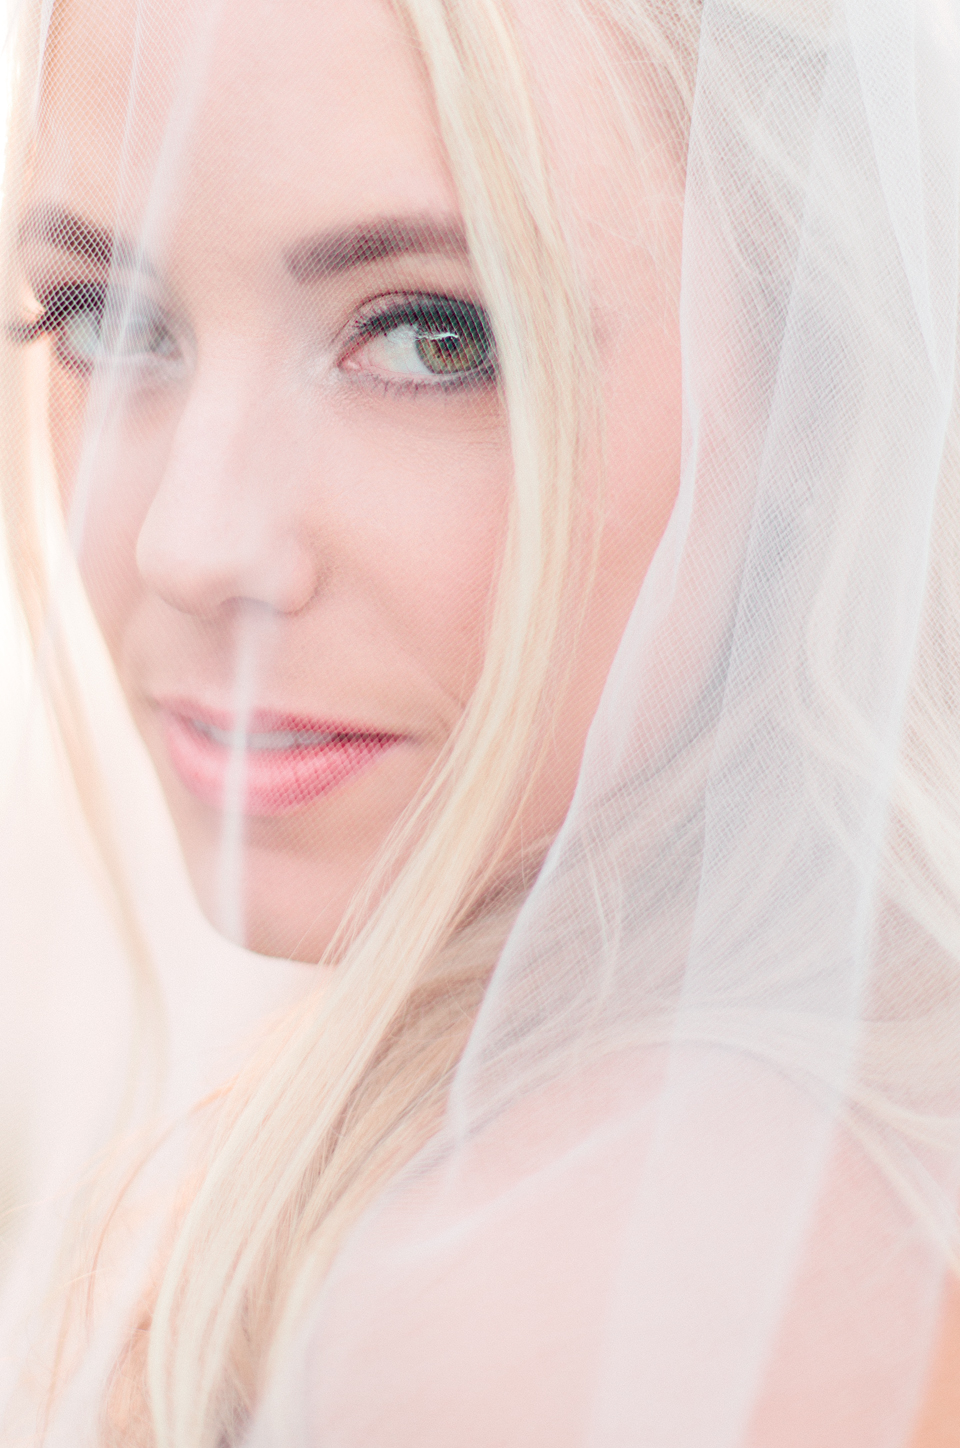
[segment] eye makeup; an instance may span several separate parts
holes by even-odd
[[[109,361],[168,360],[179,355],[179,349],[161,309],[140,294],[101,281],[72,280],[34,289],[41,312],[33,320],[15,323],[10,332],[14,340],[28,344],[49,333],[54,339],[56,358],[64,367],[80,372],[89,372],[99,363]]]
[[[449,296],[426,294],[412,294],[378,300],[374,309],[365,308],[356,322],[340,365],[344,370],[371,374],[387,385],[445,388],[492,384],[498,375],[495,342],[486,313],[478,304]]]
[[[341,372],[374,382],[387,391],[453,390],[493,385],[498,375],[495,343],[487,315],[481,305],[465,299],[434,293],[405,293],[378,298],[361,306],[338,344],[336,366]],[[163,309],[137,291],[100,280],[74,279],[34,288],[40,315],[11,325],[8,335],[26,345],[48,334],[53,337],[55,358],[63,367],[81,373],[91,373],[98,365],[168,361],[181,355],[179,347]]]

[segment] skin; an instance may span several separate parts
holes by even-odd
[[[204,87],[161,206],[151,194],[168,106],[183,56],[205,54],[192,29],[198,7],[162,6],[164,57],[124,143],[134,28],[125,0],[78,0],[61,12],[21,246],[29,313],[56,287],[106,279],[93,245],[51,234],[50,215],[63,210],[97,228],[141,237],[155,276],[136,281],[136,305],[165,319],[146,356],[91,375],[71,355],[77,319],[48,335],[50,438],[86,587],[131,710],[164,788],[196,893],[209,919],[256,951],[316,961],[383,840],[422,783],[462,713],[480,670],[486,614],[513,482],[507,423],[495,384],[413,388],[383,337],[357,345],[356,323],[384,298],[438,294],[482,305],[468,257],[448,244],[460,221],[457,200],[423,73],[395,16],[380,0],[246,0],[213,32],[207,59],[217,84]],[[606,505],[597,584],[546,762],[529,798],[522,834],[538,839],[558,828],[574,787],[585,735],[626,620],[672,507],[679,479],[680,378],[673,281],[639,235],[624,239],[622,169],[590,112],[592,77],[581,56],[551,54],[541,62],[563,94],[544,95],[536,50],[537,16],[531,4],[521,10],[559,187],[579,216],[600,350],[607,411]],[[241,677],[254,708],[342,721],[401,737],[363,772],[291,813],[244,818],[234,859],[243,918],[232,918],[223,883],[231,830],[223,810],[195,796],[173,766],[163,726],[162,701],[186,697],[214,710],[233,710]],[[396,217],[425,221],[445,243],[428,252],[373,258],[323,275],[296,272],[303,240]],[[677,259],[680,177],[664,164],[657,230]]]

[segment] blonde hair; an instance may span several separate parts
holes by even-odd
[[[213,1143],[190,1197],[176,1220],[159,1279],[114,1376],[105,1433],[123,1444],[154,1443],[163,1448],[210,1448],[241,1433],[269,1370],[270,1349],[296,1317],[348,1230],[374,1195],[437,1127],[449,1081],[525,882],[504,880],[502,841],[510,837],[545,739],[561,670],[589,581],[591,550],[581,547],[598,513],[583,496],[584,458],[598,443],[600,424],[590,309],[555,200],[525,60],[505,4],[497,0],[394,0],[429,77],[479,280],[496,335],[514,459],[515,489],[479,682],[439,766],[392,836],[344,920],[326,958],[337,964],[333,985],[286,1020],[217,1103]],[[648,86],[681,146],[688,122],[698,15],[696,0],[612,0],[589,8],[570,0],[570,11],[599,46],[604,26],[644,64]],[[90,827],[106,867],[129,950],[148,991],[147,949],[131,906],[67,658],[59,648],[47,668],[57,720]],[[4,468],[13,563],[35,639],[48,638],[49,603],[22,450]],[[611,88],[629,132],[642,100],[612,73]],[[15,134],[14,170],[28,165],[29,118]],[[35,31],[29,43],[41,55],[43,38]]]

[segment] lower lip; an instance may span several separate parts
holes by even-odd
[[[275,816],[294,812],[360,774],[400,741],[397,735],[351,735],[322,745],[282,749],[259,749],[238,753],[208,737],[185,716],[165,711],[162,716],[167,753],[179,778],[196,798],[218,810],[228,809],[235,800],[240,813],[250,816]]]

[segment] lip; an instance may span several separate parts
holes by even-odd
[[[321,720],[266,710],[251,710],[241,736],[235,715],[183,700],[157,702],[166,751],[174,770],[187,789],[204,804],[223,811],[235,798],[242,814],[250,816],[275,816],[294,812],[360,774],[405,737],[344,721]]]

